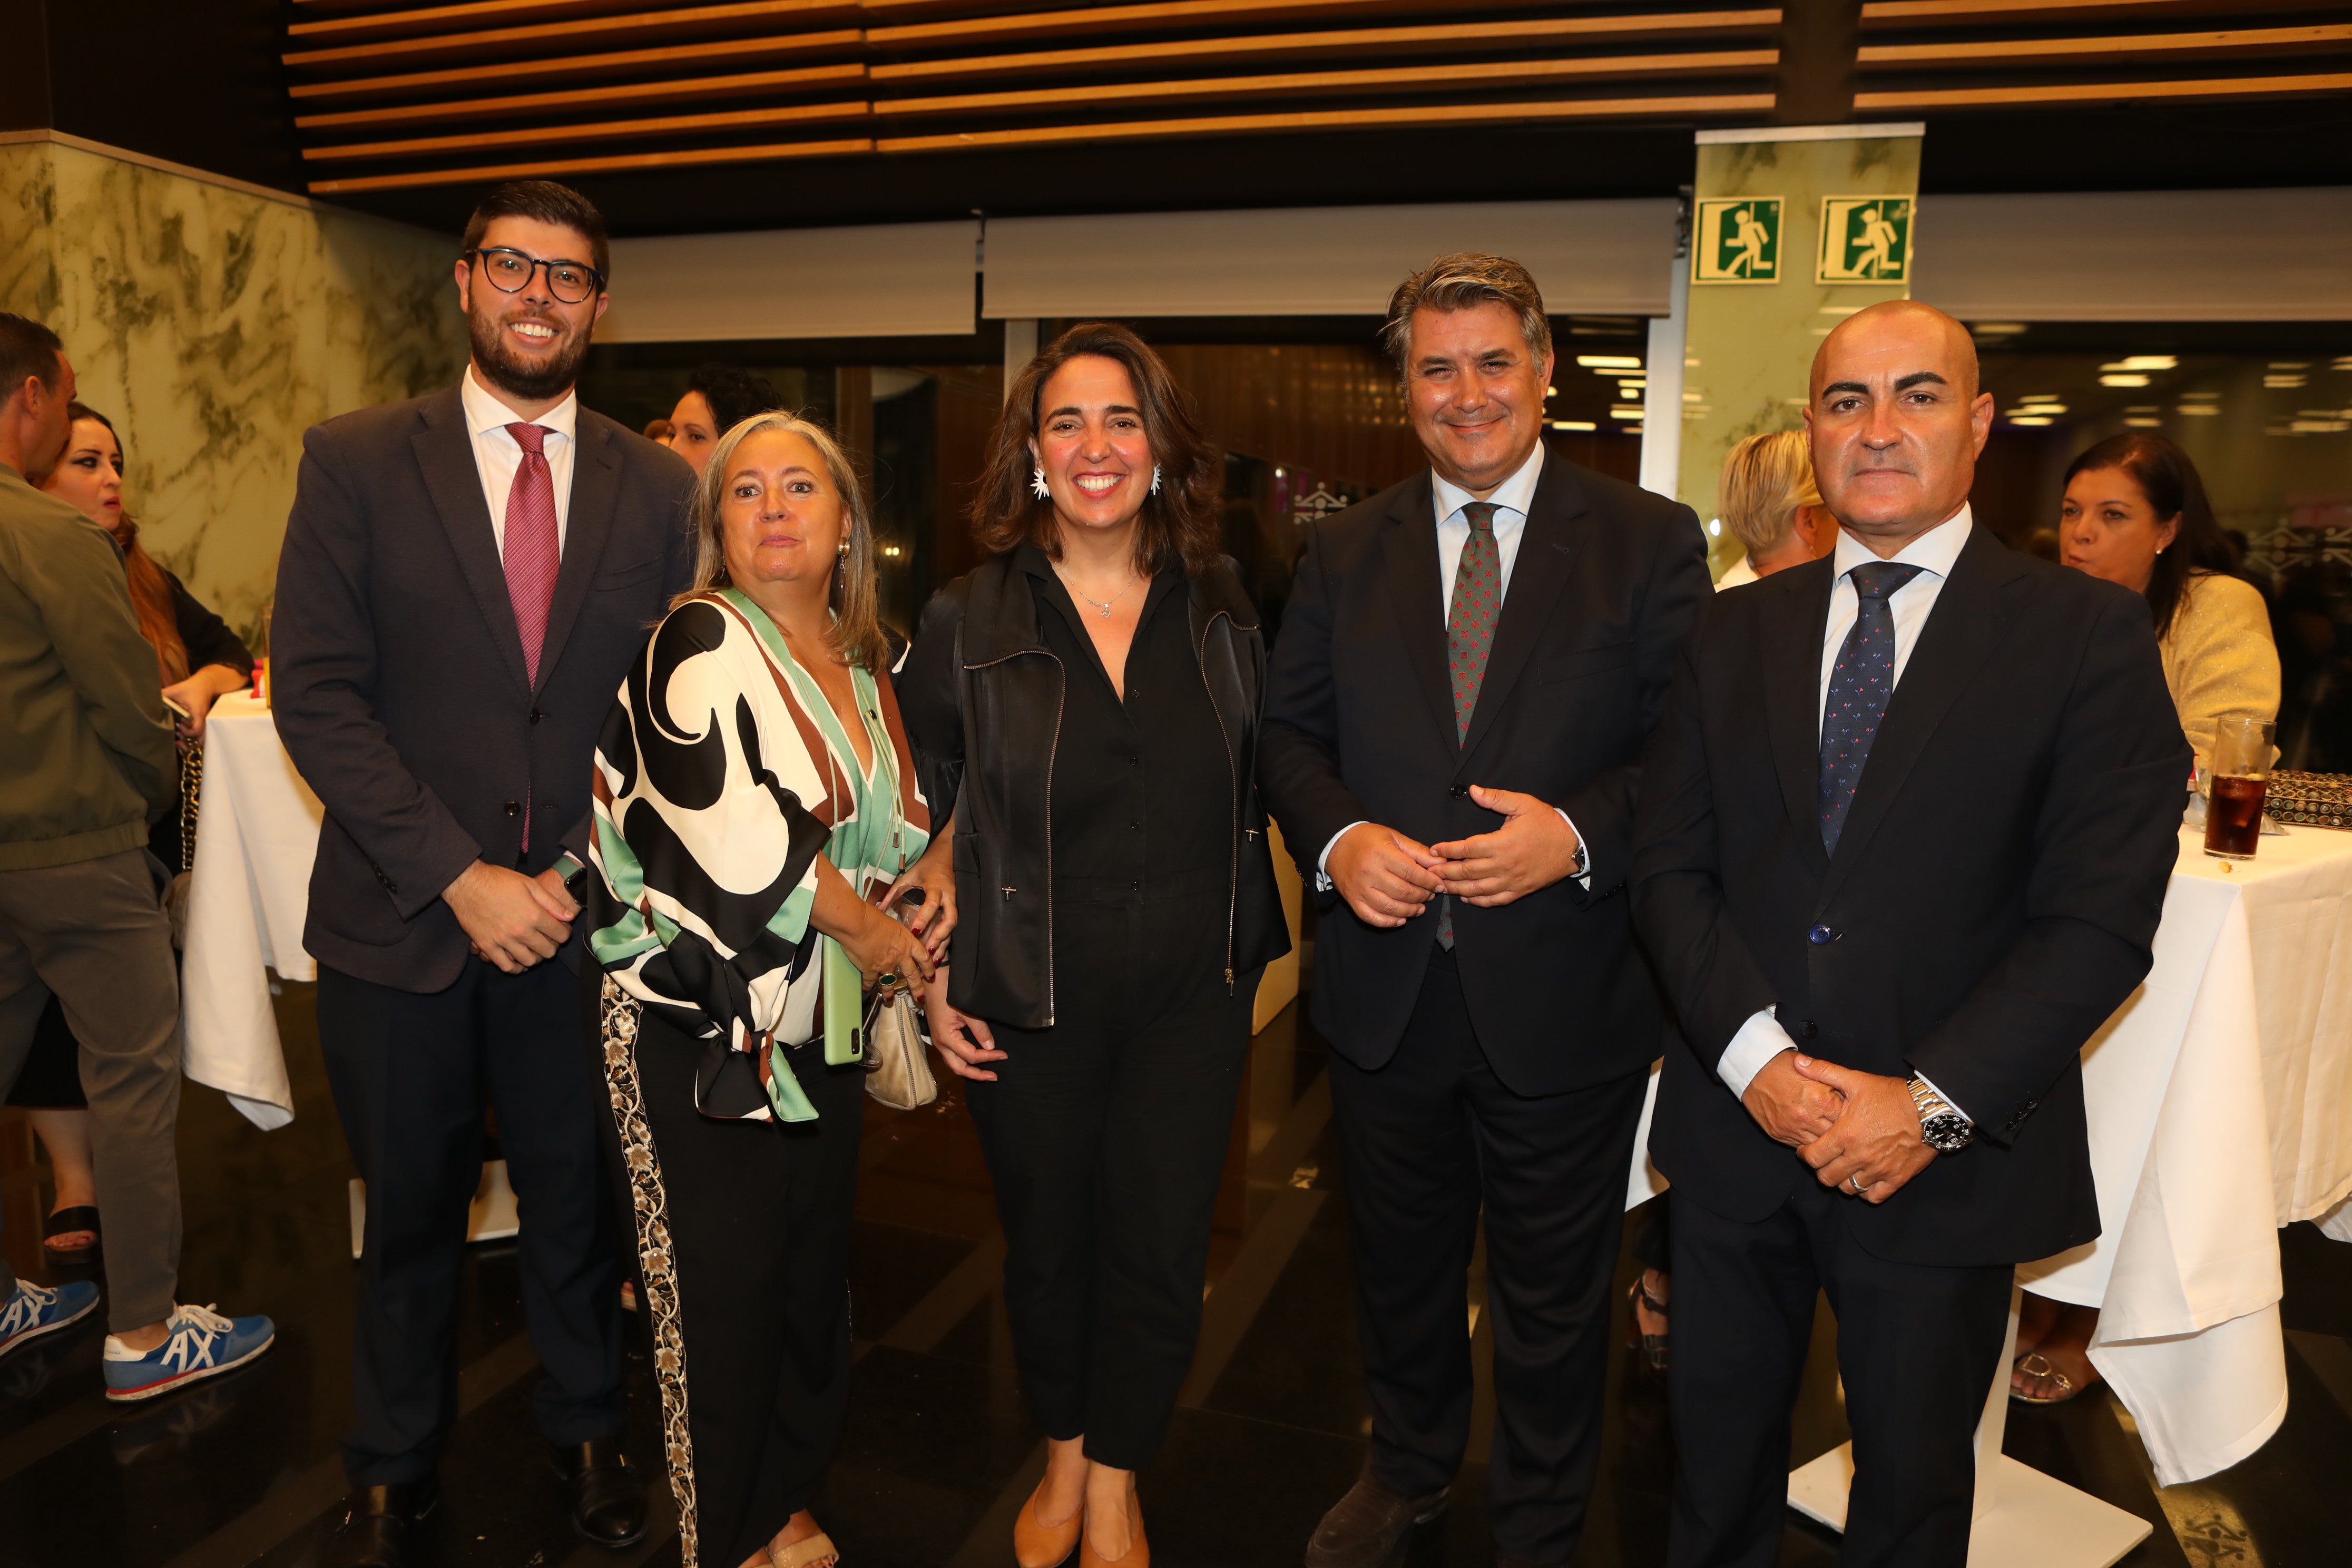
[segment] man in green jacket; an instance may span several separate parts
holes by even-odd
[[[80,1072],[91,1111],[95,1174],[106,1226],[110,1329],[102,1361],[110,1399],[142,1399],[238,1364],[267,1348],[275,1332],[268,1318],[230,1319],[174,1302],[182,1225],[174,1142],[179,1082],[177,973],[147,845],[148,824],[174,800],[177,760],[154,653],[139,630],[121,559],[108,533],[30,483],[57,462],[68,438],[75,375],[54,332],[24,318],[0,312],[0,1096],[16,1083],[50,994],[57,994],[81,1049]],[[47,1289],[17,1279],[0,1256],[0,1355],[76,1321],[95,1307],[96,1289],[82,1281]]]

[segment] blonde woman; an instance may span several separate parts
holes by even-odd
[[[1745,546],[1744,557],[1727,571],[1716,585],[1722,591],[1828,554],[1835,548],[1839,527],[1822,501],[1814,479],[1807,435],[1800,429],[1748,437],[1735,446],[1720,475],[1718,514],[1722,522]]]
[[[839,1554],[807,1510],[845,1415],[850,1369],[846,1250],[862,1112],[862,1067],[824,1026],[830,987],[914,990],[934,972],[932,952],[952,926],[952,879],[937,855],[890,681],[891,647],[876,615],[870,524],[855,476],[837,445],[815,425],[780,413],[746,418],[719,439],[698,484],[696,584],[675,602],[621,690],[596,755],[589,944],[603,969],[603,1048],[630,1177],[687,1568],[829,1568]],[[906,925],[885,908],[919,885],[927,896]]]

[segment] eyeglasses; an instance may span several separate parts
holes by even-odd
[[[520,293],[529,287],[537,269],[545,268],[549,289],[557,300],[570,304],[583,303],[604,288],[604,274],[583,263],[568,260],[543,260],[510,247],[484,247],[470,253],[492,286],[504,293]]]

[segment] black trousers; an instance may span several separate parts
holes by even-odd
[[[1371,1474],[1389,1489],[1413,1497],[1453,1484],[1467,1446],[1473,1391],[1465,1279],[1483,1205],[1497,1412],[1487,1487],[1498,1555],[1511,1563],[1561,1564],[1573,1558],[1598,1461],[1611,1315],[1609,1295],[1645,1075],[1534,1099],[1511,1093],[1489,1067],[1470,1024],[1452,953],[1436,952],[1395,1057],[1370,1072],[1333,1055],[1329,1074],[1345,1156],[1359,1281],[1359,1321],[1372,1426]]]
[[[819,1119],[803,1123],[711,1120],[694,1109],[694,1071],[705,1046],[650,1015],[639,1019],[633,1088],[610,1064],[625,1159],[632,1173],[643,1274],[656,1347],[673,1485],[684,1505],[690,1498],[699,1560],[712,1568],[732,1568],[756,1554],[811,1499],[831,1459],[846,1414],[851,1373],[848,1249],[864,1106],[863,1069],[825,1066],[820,1043],[786,1053]],[[663,1352],[672,1324],[682,1341],[683,1377]]]
[[[1159,986],[1132,983],[1137,971],[1068,965],[1062,970],[1055,1028],[1033,1031],[995,1024],[992,1032],[1009,1059],[992,1064],[997,1080],[963,1086],[989,1165],[1008,1247],[1003,1289],[1023,1383],[1046,1436],[1064,1440],[1084,1436],[1087,1457],[1114,1468],[1139,1469],[1158,1452],[1198,1341],[1213,1207],[1232,1131],[1258,974],[1249,971],[1229,991],[1222,972],[1168,998]],[[1107,924],[1125,917],[1092,908],[1086,914]]]
[[[604,1087],[581,1010],[579,978],[555,960],[512,976],[471,958],[457,983],[428,995],[394,990],[320,966],[318,1007],[322,1052],[339,1115],[368,1199],[352,1372],[358,1420],[342,1450],[354,1486],[415,1482],[433,1469],[457,1413],[457,1318],[467,1209],[482,1173],[485,1104],[496,1107],[501,1147],[522,1219],[517,1250],[525,1319],[546,1375],[536,1392],[537,1423],[551,1443],[568,1445],[617,1436],[623,1429],[620,1230],[603,1164]]]
[[[1681,1193],[1673,1217],[1674,1362],[1668,1394],[1677,1447],[1668,1568],[1771,1568],[1783,1538],[1793,1404],[1808,1350],[1817,1293],[1826,1291],[1838,1321],[1838,1356],[1856,1463],[1840,1568],[1966,1568],[1976,1475],[1973,1439],[2004,1343],[2013,1268],[2006,1265],[1942,1268],[1885,1261],[1861,1248],[1845,1225],[1846,1205],[1862,1201],[1805,1180],[1779,1211],[1755,1225],[1727,1219]]]

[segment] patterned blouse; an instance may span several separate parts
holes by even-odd
[[[625,683],[601,734],[593,780],[595,826],[589,906],[590,948],[613,982],[642,1006],[707,1046],[696,1076],[697,1109],[717,1119],[811,1121],[817,1117],[781,1052],[818,1034],[825,973],[856,985],[856,967],[810,924],[819,853],[876,904],[928,845],[929,823],[891,684],[854,665],[849,671],[875,761],[870,776],[817,680],[793,659],[774,624],[749,597],[731,588],[703,594],[668,613]]]

